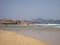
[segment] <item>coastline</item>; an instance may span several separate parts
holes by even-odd
[[[27,27],[23,26],[25,27],[22,26],[21,28],[12,28],[14,27],[10,28],[0,28],[1,29],[3,30],[14,31],[26,30],[36,30],[47,31],[55,31],[60,32],[60,28],[48,26],[49,27],[35,27],[37,26],[29,27],[29,29],[27,25]]]

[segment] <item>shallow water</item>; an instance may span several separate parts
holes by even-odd
[[[25,30],[24,28],[28,28],[29,29],[34,28],[38,28],[49,27],[47,26],[21,26],[11,25],[3,26],[5,25],[0,25],[0,29],[7,29],[10,31],[14,31],[20,34],[26,35],[32,37],[36,38],[45,42],[49,44],[50,45],[60,45],[60,32],[58,31],[53,31],[41,30]],[[50,27],[55,27],[59,28],[60,26],[60,25],[54,25],[56,26],[52,26]],[[24,30],[19,30],[23,28]],[[10,28],[11,30],[9,30]],[[17,31],[17,29],[18,29],[18,30]]]

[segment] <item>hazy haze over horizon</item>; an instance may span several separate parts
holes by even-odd
[[[60,19],[60,0],[0,0],[0,19],[28,19],[29,20],[30,19],[37,18],[50,19]]]

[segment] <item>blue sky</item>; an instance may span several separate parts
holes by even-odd
[[[0,19],[29,19],[38,18],[51,19],[60,19],[60,0],[0,0]]]

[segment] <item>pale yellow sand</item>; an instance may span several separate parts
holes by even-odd
[[[14,32],[12,32],[0,30],[0,45],[48,45],[43,42],[39,40],[26,36],[18,34],[17,34]]]

